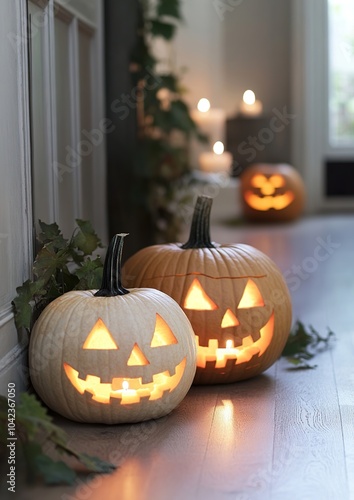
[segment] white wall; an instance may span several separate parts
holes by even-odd
[[[0,126],[1,175],[0,190],[0,362],[0,394],[5,393],[8,381],[18,381],[18,391],[20,386],[26,339],[19,338],[14,325],[10,302],[16,296],[16,288],[28,277],[31,258],[31,242],[30,238],[31,218],[31,205],[29,183],[29,129],[28,112],[26,42],[20,35],[25,32],[25,0],[0,0],[0,59],[2,70],[0,74],[0,99],[1,103]]]
[[[236,106],[247,88],[253,89],[258,97],[263,102],[265,114],[270,113],[274,106],[281,109],[285,106],[290,104],[290,0],[244,0],[237,8],[225,18],[224,45],[224,104],[232,103]]]
[[[214,7],[212,0],[183,0],[182,4],[183,24],[179,26],[174,44],[175,52],[175,64],[177,70],[184,66],[188,70],[183,79],[188,91],[186,99],[191,105],[195,105],[201,97],[207,97],[215,108],[223,106],[224,102],[223,94],[224,90],[224,73],[222,51],[223,53],[223,34],[224,26],[221,22]]]

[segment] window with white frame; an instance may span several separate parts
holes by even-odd
[[[99,234],[104,240],[106,231],[105,194],[105,135],[107,131],[104,116],[103,81],[103,0],[28,0],[30,35],[31,127],[32,143],[32,174],[34,221],[40,219],[46,222],[57,222],[66,237],[70,236],[75,225],[75,218],[90,220]]]
[[[328,5],[328,18],[329,70],[329,139],[331,147],[350,146],[354,146],[354,4],[353,0],[329,0]]]
[[[292,95],[293,112],[298,118],[294,121],[292,141],[292,161],[301,169],[308,192],[307,207],[310,212],[326,210],[354,210],[354,46],[354,0],[292,0],[292,46],[293,50]]]

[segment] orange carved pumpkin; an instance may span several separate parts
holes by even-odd
[[[123,270],[126,279],[132,286],[146,286],[153,287],[165,292],[177,301],[184,310],[192,325],[197,341],[197,369],[194,383],[205,384],[231,382],[252,377],[266,370],[280,355],[285,345],[291,325],[291,304],[288,289],[282,276],[276,266],[265,254],[247,245],[222,245],[211,242],[209,234],[209,219],[212,200],[201,196],[196,204],[189,241],[185,245],[177,244],[155,245],[141,250],[127,261]]]
[[[304,184],[298,172],[292,167],[286,164],[254,164],[246,169],[241,176],[241,195],[244,215],[249,219],[259,221],[283,221],[292,220],[300,216],[304,208],[305,193]]]

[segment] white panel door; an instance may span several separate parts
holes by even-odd
[[[105,136],[100,131],[104,113],[103,84],[103,15],[103,0],[81,2],[77,0],[40,1],[30,0],[29,5],[31,28],[32,133],[34,220],[41,219],[48,223],[56,221],[67,238],[72,234],[76,218],[90,220],[100,236],[106,240],[105,163]]]
[[[93,58],[93,42],[92,33],[80,25],[79,30],[79,78],[80,112],[80,140],[85,147],[83,151],[80,175],[81,202],[82,200],[81,212],[84,219],[92,220],[94,216],[94,204],[92,203],[95,198],[94,189],[94,157],[90,150],[94,148],[93,141],[95,145],[100,139],[100,133],[94,137],[91,133],[93,126],[93,114],[92,97],[93,91],[92,78],[93,66],[92,62]]]
[[[0,0],[0,59],[2,66],[0,73],[0,100],[1,104],[0,123],[0,145],[1,157],[0,170],[1,174],[0,183],[0,394],[7,393],[7,382],[16,382],[17,394],[21,390],[21,371],[26,345],[26,336],[21,332],[17,332],[14,323],[11,302],[16,295],[16,289],[29,275],[32,258],[30,164],[29,114],[27,38],[23,35],[27,31],[26,0]]]
[[[55,59],[55,84],[53,88],[55,92],[56,124],[56,160],[59,164],[56,177],[58,196],[58,205],[57,222],[67,237],[73,231],[75,218],[79,217],[79,194],[77,190],[77,181],[80,158],[76,158],[75,147],[75,96],[73,90],[73,81],[74,55],[72,51],[73,43],[73,19],[68,16],[57,14],[54,21]]]

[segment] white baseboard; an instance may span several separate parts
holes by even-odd
[[[20,340],[0,361],[0,395],[7,395],[8,382],[12,382],[16,384],[16,393],[17,395],[28,388],[28,377],[27,358],[28,338],[26,332],[22,332],[19,336]]]

